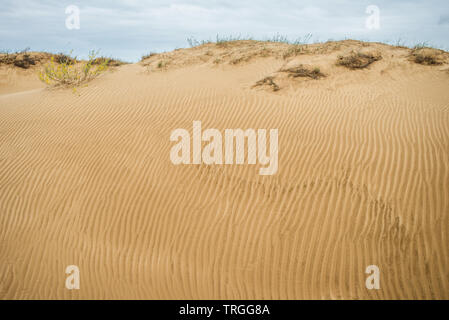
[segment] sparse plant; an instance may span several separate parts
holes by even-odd
[[[405,41],[401,38],[400,38],[396,41],[395,45],[396,47],[401,48],[406,48],[406,46]]]
[[[417,50],[425,48],[429,48],[429,46],[428,42],[424,42],[426,41],[422,42],[421,42],[417,44],[412,48],[415,50]]]
[[[277,33],[276,35],[270,38],[267,38],[265,41],[269,42],[282,43],[294,45],[304,45],[308,43],[312,37],[312,33],[307,34],[303,37],[299,37],[292,41],[288,39],[288,37],[284,35]]]
[[[29,52],[30,48],[26,48],[19,51],[12,52],[8,50],[3,50],[0,54],[0,64],[13,65],[20,68],[27,69],[39,62],[41,58],[36,55]]]
[[[266,57],[270,56],[270,55],[272,52],[273,51],[269,49],[264,46],[260,52],[260,56],[262,57]]]
[[[56,63],[61,64],[72,64],[76,63],[76,60],[69,55],[73,52],[69,52],[71,53],[69,54],[60,53],[54,56],[54,59]]]
[[[240,35],[234,35],[224,36],[217,34],[215,40],[202,40],[200,41],[192,37],[187,38],[187,41],[190,47],[195,47],[207,44],[214,43],[219,47],[226,47],[229,45],[238,41],[259,41],[279,43],[283,43],[295,45],[304,45],[310,41],[312,34],[308,34],[303,37],[298,37],[295,41],[290,41],[287,36],[281,35],[279,33],[271,37],[266,38],[262,40],[258,40],[253,37],[249,35],[245,36]]]
[[[35,65],[36,64],[36,60],[30,55],[26,53],[23,54],[22,53],[20,58],[16,57],[14,61],[14,65],[21,68],[28,69],[31,65]]]
[[[313,36],[312,33],[309,33],[304,36],[305,37],[300,37],[295,40],[296,41],[291,42],[291,44],[303,45],[308,44],[312,37]]]
[[[416,47],[415,45],[415,49],[413,49],[411,53],[412,61],[419,64],[428,65],[441,65],[444,61],[444,59],[441,51],[439,50],[427,47]]]
[[[362,69],[367,67],[372,63],[374,62],[382,59],[381,55],[379,54],[368,53],[356,52],[352,51],[349,55],[345,56],[339,56],[337,61],[337,65],[345,66],[346,67],[352,69]]]
[[[287,36],[281,35],[278,32],[276,35],[266,40],[269,42],[282,43],[290,43]]]
[[[304,52],[304,45],[297,44],[293,44],[288,47],[288,49],[284,52],[283,57],[283,59],[286,59],[292,56],[296,56]]]
[[[157,55],[157,53],[151,52],[148,54],[144,55],[141,57],[141,61],[143,61],[147,59],[156,55]]]
[[[212,41],[210,40],[202,40],[200,41],[193,37],[189,37],[191,38],[187,38],[187,41],[190,47],[194,47],[210,43],[212,43]]]
[[[92,63],[94,65],[101,65],[105,63],[107,66],[112,67],[116,67],[125,64],[127,64],[128,63],[121,60],[112,58],[110,58],[101,56],[94,59]]]
[[[89,81],[97,77],[108,69],[109,60],[106,58],[100,61],[96,62],[98,52],[90,51],[88,61],[80,61],[78,62],[76,58],[66,59],[61,59],[59,64],[56,60],[54,56],[51,58],[50,62],[44,65],[42,70],[38,74],[41,81],[45,82],[47,85],[56,86],[76,86]]]
[[[260,86],[267,85],[274,91],[279,91],[280,89],[280,88],[274,81],[274,77],[270,76],[268,76],[256,82],[253,86],[253,88],[256,87]]]
[[[235,36],[236,35],[225,36],[221,36],[217,34],[215,44],[220,47],[225,47],[234,42],[238,41],[249,40],[253,40],[253,38],[249,36],[244,37],[241,35],[240,34]]]
[[[286,69],[281,69],[280,72],[284,72],[289,74],[287,76],[296,78],[299,77],[308,77],[313,79],[317,79],[325,77],[325,74],[322,73],[319,67],[315,67],[312,69],[301,65],[299,66]]]

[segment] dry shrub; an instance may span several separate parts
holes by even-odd
[[[21,68],[28,69],[31,65],[35,65],[36,63],[36,61],[31,55],[27,54],[22,54],[24,55],[19,55],[14,61],[14,65]]]
[[[54,61],[59,64],[74,64],[76,63],[76,59],[69,56],[69,55],[62,53],[60,53],[54,56]]]
[[[313,68],[309,68],[302,65],[299,66],[286,69],[281,69],[280,72],[284,72],[289,74],[287,76],[296,78],[297,77],[306,77],[314,79],[317,79],[325,77],[326,75],[322,73],[318,67]]]
[[[431,48],[424,47],[422,48],[416,48],[412,50],[411,57],[414,62],[419,64],[428,65],[440,65],[444,63],[444,59],[440,50],[435,49]]]
[[[264,86],[262,85],[267,85],[271,87],[273,91],[277,91],[281,89],[280,88],[274,81],[274,78],[270,76],[266,77],[265,78],[258,81],[256,83],[253,87]]]
[[[28,49],[19,52],[11,53],[7,52],[0,54],[0,65],[2,64],[11,65],[25,69],[27,69],[39,62],[43,57],[39,55],[32,53],[27,53]]]
[[[105,64],[110,67],[115,67],[120,66],[124,64],[126,64],[126,62],[116,59],[104,57],[97,57],[99,58],[95,58],[92,63],[94,65],[101,65]]]
[[[292,44],[294,45],[290,45],[288,49],[282,54],[283,59],[286,59],[292,56],[296,56],[303,53],[306,53],[307,47],[307,45]]]
[[[346,56],[339,56],[338,59],[337,64],[352,69],[362,69],[367,67],[374,62],[382,59],[381,55],[380,54],[356,52],[352,52],[352,53]]]

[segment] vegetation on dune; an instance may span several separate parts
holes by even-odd
[[[115,59],[97,56],[98,52],[91,51],[87,61],[80,61],[72,57],[68,54],[62,53],[54,54],[46,52],[30,52],[27,48],[23,50],[13,52],[4,50],[0,52],[0,65],[6,65],[16,67],[23,69],[28,69],[40,66],[41,69],[38,72],[39,79],[48,85],[53,86],[76,86],[88,81],[98,76],[108,69],[108,67],[113,67],[125,64],[125,62]]]
[[[24,69],[27,69],[35,65],[44,58],[44,54],[29,53],[29,48],[20,51],[12,52],[8,51],[4,51],[0,53],[0,64],[11,65]]]
[[[71,58],[68,56],[64,56],[58,55],[57,58],[51,57],[50,62],[46,63],[38,73],[40,80],[48,85],[55,86],[77,86],[83,83],[90,81],[106,71],[109,66],[110,60],[106,58],[97,58],[98,52],[90,51],[88,61],[79,61],[75,58]]]
[[[280,89],[280,88],[274,81],[274,77],[270,76],[268,76],[256,82],[256,84],[252,87],[257,87],[266,85],[270,87],[274,91],[279,91]]]
[[[326,76],[322,73],[318,67],[310,68],[300,65],[301,66],[285,69],[281,69],[280,72],[284,72],[289,74],[287,76],[296,78],[297,77],[306,77],[314,79],[318,79]]]
[[[303,77],[310,78],[316,80],[327,76],[322,73],[318,67],[310,67],[299,65],[299,66],[287,68],[288,69],[281,69],[277,72],[286,73],[290,77],[296,78],[299,77]],[[263,87],[263,86],[271,88],[271,90],[275,92],[280,90],[282,88],[275,82],[276,76],[268,76],[258,81],[252,86],[253,88],[258,87]]]
[[[111,67],[115,67],[123,65],[128,63],[118,59],[116,59],[105,57],[101,56],[103,57],[98,57],[93,60],[92,64],[95,65],[101,65],[105,63],[106,63],[107,66]]]
[[[444,55],[446,55],[446,53],[441,50],[436,49],[428,47],[423,44],[424,45],[419,45],[414,48],[411,53],[411,57],[414,62],[419,64],[426,65],[440,65],[444,63],[445,59]]]
[[[283,54],[283,59],[286,59],[290,57],[300,55],[298,54],[304,53],[307,48],[307,45],[296,44],[292,44]]]
[[[157,68],[160,69],[166,68],[168,66],[169,62],[164,60],[160,60],[157,65]]]
[[[59,53],[54,56],[54,61],[59,64],[74,64],[76,63],[76,59],[71,57],[68,55],[63,53]]]
[[[368,53],[356,52],[352,51],[349,55],[345,56],[339,56],[338,58],[337,65],[339,65],[352,69],[362,69],[367,67],[374,62],[382,59],[381,55],[379,54]]]
[[[207,44],[214,44],[220,47],[225,47],[233,43],[241,41],[254,41],[261,42],[282,43],[286,44],[299,46],[304,45],[310,41],[312,34],[308,34],[303,37],[300,37],[292,41],[287,38],[289,37],[279,34],[277,34],[271,37],[268,37],[264,39],[256,39],[250,36],[234,35],[226,36],[222,36],[217,34],[215,40],[197,40],[196,38],[192,37],[187,38],[187,41],[190,47],[195,47]]]
[[[153,56],[157,55],[157,53],[153,52],[148,53],[150,54],[146,54],[142,56],[140,61],[143,61]]]

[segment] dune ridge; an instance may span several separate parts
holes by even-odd
[[[214,44],[149,57],[140,63],[121,66],[79,89],[76,94],[67,89],[47,90],[37,83],[22,90],[9,83],[0,96],[0,299],[103,299],[449,299],[449,77],[446,64],[431,66],[410,62],[410,49],[350,41],[309,46],[307,51],[285,57],[290,47],[283,44],[266,45],[272,52],[263,56],[264,43],[247,42],[230,44],[232,51]],[[173,165],[169,160],[171,131],[177,128],[191,128],[193,120],[200,120],[204,128],[279,128],[279,170],[274,176],[260,176],[253,165]],[[352,70],[336,64],[338,57],[354,50],[370,50],[382,53],[382,59],[361,70]],[[319,79],[293,78],[278,70],[299,65],[318,67],[327,76]],[[64,268],[72,264],[80,267],[81,290],[66,290]],[[381,270],[381,290],[366,290],[365,267],[374,264]],[[271,75],[281,90],[253,86],[257,81]],[[160,60],[172,61],[158,67]]]

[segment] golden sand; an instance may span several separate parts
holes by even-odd
[[[0,299],[78,299],[82,298],[159,299],[449,299],[449,79],[447,64],[425,66],[411,61],[410,49],[350,41],[312,45],[300,52],[285,44],[242,42],[225,45],[212,44],[152,56],[140,63],[121,66],[74,92],[70,89],[45,89],[34,72],[1,66],[0,97]],[[170,133],[177,128],[191,128],[194,120],[200,120],[205,128],[277,128],[279,132],[279,169],[273,176],[261,176],[252,165],[172,165]],[[355,50],[378,52],[383,57],[363,69],[353,70],[336,64],[340,56]],[[319,69],[326,77],[295,77],[281,71],[300,65]],[[368,290],[365,286],[367,265],[380,266],[380,290]],[[80,270],[80,290],[66,290],[66,266],[77,265]],[[269,76],[280,89],[275,91],[269,81],[256,83]]]

